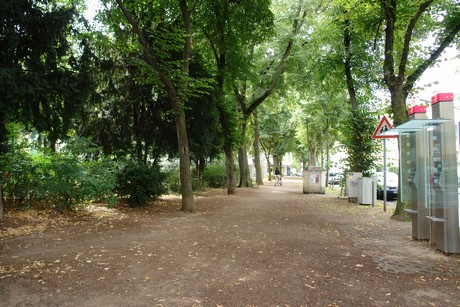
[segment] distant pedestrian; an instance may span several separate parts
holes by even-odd
[[[276,176],[275,182],[275,186],[280,186],[282,185],[282,181],[281,181],[282,179],[280,170],[279,170],[277,166],[275,169],[275,178]]]

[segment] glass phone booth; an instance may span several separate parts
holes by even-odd
[[[406,211],[412,215],[412,236],[418,240],[429,240],[437,249],[446,253],[460,253],[460,241],[458,193],[459,188],[457,176],[456,145],[457,140],[454,119],[453,97],[446,94],[438,94],[432,98],[432,119],[427,119],[422,106],[409,110],[409,121],[393,129],[389,133],[398,132],[400,151],[400,200],[411,205]]]
[[[425,188],[429,181],[429,163],[430,157],[428,149],[429,130],[435,123],[427,120],[426,111],[426,107],[422,106],[414,106],[408,110],[409,122],[405,125],[406,127],[400,126],[399,140],[401,157],[401,201],[410,204],[410,209],[404,209],[412,216],[412,237],[417,240],[430,240],[430,227],[428,218],[429,214],[429,201],[430,197],[429,190]]]
[[[432,116],[434,120],[443,118],[449,120],[445,123],[437,126],[433,129],[431,142],[432,150],[432,160],[431,164],[432,170],[432,188],[433,194],[431,200],[430,216],[426,217],[430,220],[431,228],[431,240],[438,250],[448,253],[460,253],[459,215],[458,214],[459,207],[458,203],[458,181],[456,151],[456,130],[454,120],[454,115],[453,94],[449,93],[441,93],[432,97]]]

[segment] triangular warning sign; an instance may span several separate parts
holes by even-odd
[[[384,115],[380,122],[373,134],[372,137],[374,139],[390,138],[394,138],[398,136],[396,135],[385,135],[384,133],[389,130],[392,129],[392,125],[391,125],[388,120]]]

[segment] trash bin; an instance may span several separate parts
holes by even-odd
[[[358,178],[357,183],[358,181],[357,194],[357,200],[359,204],[366,205],[375,205],[377,192],[376,183],[376,182],[373,178],[367,177],[361,177],[363,178]]]
[[[355,203],[357,202],[358,192],[358,178],[362,178],[362,173],[360,172],[348,172],[346,178],[346,194],[349,198],[349,202]]]

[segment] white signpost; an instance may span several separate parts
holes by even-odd
[[[383,116],[374,132],[372,136],[373,139],[383,139],[383,179],[384,187],[383,192],[384,208],[384,212],[386,212],[387,191],[386,180],[386,139],[389,138],[395,138],[399,136],[395,135],[385,135],[384,133],[391,129],[392,129],[392,125],[389,123],[388,119],[384,116]]]

